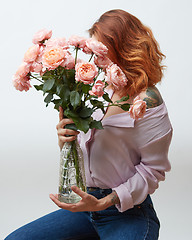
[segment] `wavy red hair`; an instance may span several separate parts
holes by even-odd
[[[108,57],[115,63],[120,67],[125,74],[128,80],[127,86],[119,90],[118,92],[121,97],[127,95],[133,96],[137,95],[148,87],[154,86],[157,83],[162,79],[164,66],[161,63],[165,55],[160,51],[159,45],[154,37],[152,32],[150,28],[142,24],[142,23],[139,19],[127,12],[122,10],[116,9],[118,10],[112,10],[105,13],[100,17],[98,21],[94,23],[92,28],[88,29],[90,36],[94,36],[105,45],[107,46],[108,50]]]

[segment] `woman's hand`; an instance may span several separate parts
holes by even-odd
[[[76,186],[73,186],[70,188],[82,198],[78,203],[74,204],[69,204],[61,202],[58,199],[58,195],[56,195],[50,194],[50,199],[59,207],[63,209],[68,210],[72,212],[93,211],[100,211],[105,209],[115,204],[117,204],[119,203],[119,199],[115,191],[112,192],[112,193],[101,199],[98,199],[91,195],[83,191]]]
[[[77,136],[79,133],[79,131],[75,131],[70,129],[66,129],[64,128],[66,124],[69,124],[74,123],[72,119],[64,118],[63,117],[63,111],[62,107],[59,107],[59,122],[56,127],[58,136],[58,144],[61,150],[65,142],[69,142],[75,140]],[[74,136],[67,137],[64,135],[72,135]]]

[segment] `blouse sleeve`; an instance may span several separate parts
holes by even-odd
[[[168,131],[161,136],[148,142],[144,145],[139,148],[140,157],[141,157],[139,164],[135,166],[135,174],[124,183],[112,189],[116,191],[116,192],[120,200],[120,204],[116,205],[117,209],[121,212],[125,211],[131,208],[135,205],[139,204],[144,201],[148,194],[152,194],[158,187],[160,181],[165,181],[165,172],[170,171],[171,167],[168,158],[168,152],[172,136],[173,131],[171,126]]]

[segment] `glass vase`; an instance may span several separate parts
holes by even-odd
[[[78,186],[81,190],[86,191],[85,182],[85,172],[84,167],[83,154],[78,142],[77,139],[71,142],[65,142],[62,149],[60,153],[60,161],[59,182],[59,199],[61,202],[68,203],[76,203],[80,201],[82,198],[71,190],[71,186],[74,185]]]

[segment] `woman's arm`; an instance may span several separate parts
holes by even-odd
[[[168,158],[168,152],[170,144],[172,137],[172,128],[167,112],[166,107],[165,107],[158,113],[156,108],[156,114],[151,114],[151,117],[140,120],[142,127],[140,128],[139,120],[137,123],[138,132],[136,144],[138,148],[138,152],[140,155],[140,163],[135,166],[136,173],[124,183],[114,188],[119,198],[121,204],[116,204],[116,207],[122,212],[132,207],[137,204],[143,202],[148,194],[152,194],[159,186],[159,182],[165,180],[165,172],[169,171],[171,167]],[[150,87],[145,91],[140,94],[140,98],[147,102],[147,109],[151,109],[158,106],[162,104],[163,102],[161,95],[156,87]],[[151,113],[152,110],[147,110]]]
[[[141,157],[141,160],[139,164],[134,167],[136,171],[134,175],[125,182],[112,189],[116,191],[116,192],[120,200],[120,204],[115,205],[121,213],[122,212],[144,201],[148,194],[152,194],[158,187],[160,181],[165,181],[165,172],[170,171],[171,167],[168,158],[168,151],[172,136],[172,129],[170,129],[165,135],[146,144],[139,149]]]

